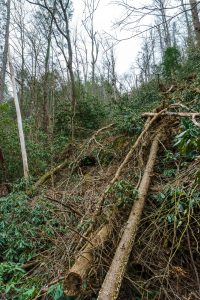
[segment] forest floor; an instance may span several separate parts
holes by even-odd
[[[7,202],[2,205],[1,214],[6,215],[7,221],[3,226],[8,226],[7,235],[2,241],[7,248],[2,257],[17,263],[13,268],[11,264],[7,271],[0,271],[2,286],[0,290],[2,294],[1,299],[96,299],[124,231],[132,206],[138,197],[138,190],[148,160],[151,144],[161,126],[163,131],[163,137],[159,141],[159,148],[153,172],[150,174],[151,182],[133,246],[117,299],[125,300],[140,299],[170,299],[193,300],[200,299],[200,257],[199,253],[200,205],[199,179],[200,157],[194,145],[199,143],[199,137],[189,136],[191,129],[182,129],[180,113],[189,111],[180,101],[178,105],[164,105],[165,109],[145,131],[152,117],[148,117],[146,124],[138,139],[138,135],[132,136],[118,132],[113,124],[99,130],[81,144],[68,144],[59,157],[59,165],[37,181],[28,193],[14,192],[7,196]],[[106,224],[107,231],[100,242],[95,238]],[[10,237],[15,233],[21,241],[20,246]],[[70,272],[74,274],[76,269],[78,277],[68,277]],[[86,259],[84,251],[87,247],[89,255]],[[166,110],[177,115],[165,115]],[[159,107],[154,112],[159,113],[163,108]],[[192,102],[189,112],[194,107]],[[167,103],[173,103],[170,98]]]

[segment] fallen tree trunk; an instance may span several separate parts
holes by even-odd
[[[96,209],[92,219],[91,225],[90,225],[85,234],[86,236],[90,234],[92,232],[93,226],[95,223],[97,218],[101,211],[101,208],[104,202],[104,200],[106,196],[110,189],[118,179],[122,171],[132,156],[134,152],[140,144],[144,137],[147,132],[151,126],[161,114],[167,110],[167,107],[159,112],[150,120],[148,120],[144,126],[144,129],[137,139],[136,141],[127,154],[123,161],[120,165],[111,181],[110,182],[105,189],[103,193],[99,199],[97,203]]]
[[[196,117],[200,117],[200,113],[196,112],[169,112],[166,111],[162,113],[162,116],[168,116],[185,117],[191,117],[192,119],[193,124],[198,127],[200,128],[200,124],[198,121],[197,123]],[[148,117],[148,120],[151,116],[152,117],[158,116],[159,113],[151,112],[147,112],[142,114],[143,117]]]
[[[121,239],[112,262],[109,270],[106,276],[99,294],[98,300],[112,300],[117,299],[119,291],[129,257],[132,248],[134,243],[135,238],[138,228],[145,201],[146,196],[149,188],[151,176],[155,163],[158,150],[159,140],[162,135],[162,131],[160,131],[153,140],[148,161],[140,184],[138,192],[139,194],[138,199],[134,203],[125,228]]]
[[[91,241],[87,243],[84,249],[78,257],[75,263],[72,267],[68,272],[64,280],[64,285],[65,295],[70,296],[75,296],[80,292],[83,281],[87,275],[90,269],[93,262],[93,254],[96,249],[97,251],[97,248],[101,247],[108,238],[109,237],[110,229],[109,225],[107,224],[102,227],[94,236],[91,240]]]
[[[34,188],[36,189],[37,188],[45,182],[53,175],[57,173],[66,167],[69,162],[69,161],[67,158],[65,161],[51,170],[46,173],[34,184]]]
[[[144,117],[152,117],[160,115],[165,116],[169,116],[186,117],[196,117],[200,116],[200,113],[196,112],[175,112],[165,111],[160,114],[161,113],[151,112],[146,112],[141,115]]]

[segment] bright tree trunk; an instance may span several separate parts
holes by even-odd
[[[113,300],[117,299],[124,274],[129,257],[131,251],[135,240],[136,235],[139,225],[142,213],[145,203],[145,199],[148,192],[149,187],[152,173],[156,159],[159,143],[159,139],[161,138],[162,132],[159,132],[156,136],[152,143],[149,157],[140,185],[138,192],[139,195],[137,201],[136,199],[134,203],[125,228],[121,239],[116,251],[112,262],[108,272],[105,278],[97,300]]]
[[[9,46],[8,49],[8,60],[10,71],[11,78],[12,84],[14,101],[16,110],[18,127],[20,142],[22,156],[24,175],[25,179],[28,179],[29,173],[28,163],[26,149],[24,135],[22,121],[21,113],[18,98],[16,85],[15,78],[15,73],[13,65],[11,59]]]
[[[2,65],[2,69],[0,73],[0,102],[3,102],[4,100],[5,83],[6,71],[7,62],[8,48],[9,36],[10,18],[10,6],[11,2],[12,1],[8,0],[6,5],[7,7],[7,13],[5,29],[5,40],[3,54]]]

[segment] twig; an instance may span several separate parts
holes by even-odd
[[[45,195],[45,199],[46,198],[61,205],[69,210],[74,213],[82,217],[83,217],[83,214],[78,211],[70,206],[69,204],[65,203],[63,203],[52,197],[48,195]]]

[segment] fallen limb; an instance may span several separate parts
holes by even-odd
[[[47,194],[45,194],[45,197],[53,202],[57,203],[61,205],[67,209],[68,210],[77,215],[81,217],[83,217],[83,214],[81,212],[74,208],[69,203],[61,202],[55,198]]]
[[[200,128],[200,123],[196,121],[196,117],[199,116],[197,114],[193,114],[192,119],[193,124]]]
[[[152,144],[148,161],[139,187],[138,194],[139,194],[138,199],[134,203],[125,228],[121,239],[112,262],[109,270],[106,276],[99,294],[98,300],[112,300],[117,299],[119,291],[129,257],[135,238],[137,232],[143,209],[145,203],[145,199],[149,188],[151,176],[154,166],[156,159],[159,144],[159,140],[162,136],[162,132],[159,132],[154,139]]]
[[[101,132],[106,130],[109,129],[114,126],[114,123],[113,123],[111,124],[110,124],[106,126],[99,129],[95,132],[93,134],[83,145],[83,148],[75,160],[70,166],[71,170],[71,172],[72,174],[74,170],[77,166],[83,156],[84,152],[89,148],[90,144],[94,141],[96,141],[96,138]]]
[[[45,182],[53,175],[57,173],[66,167],[69,162],[69,161],[67,158],[64,162],[54,168],[43,175],[34,185],[34,189],[38,188],[41,185]]]
[[[190,112],[172,112],[166,111],[161,113],[151,112],[147,112],[142,114],[143,117],[152,117],[160,115],[165,116],[170,116],[185,117],[190,117],[194,118],[200,116],[200,113],[194,112],[196,113]]]
[[[94,224],[95,224],[97,216],[100,214],[103,203],[106,196],[110,189],[113,185],[118,179],[122,171],[132,156],[135,150],[140,144],[147,131],[148,131],[151,126],[160,115],[168,109],[166,108],[165,108],[155,115],[154,115],[152,119],[148,121],[149,122],[145,124],[144,129],[134,144],[129,151],[121,164],[117,170],[114,176],[110,182],[107,186],[103,193],[99,199],[97,203],[96,209],[94,214],[92,220],[91,224],[85,234],[86,236],[92,231],[93,225]]]
[[[87,275],[90,269],[93,262],[93,255],[94,251],[101,247],[108,238],[110,231],[109,225],[107,224],[102,227],[94,236],[91,240],[91,241],[87,243],[84,249],[78,257],[75,263],[72,267],[68,272],[65,278],[64,282],[64,286],[65,294],[68,296],[74,296],[78,294],[80,292],[83,281]]]
[[[65,161],[51,170],[46,173],[45,173],[34,185],[35,190],[37,188],[47,181],[51,176],[57,173],[63,169],[69,164],[69,160],[67,158]],[[103,131],[108,129],[112,127],[115,124],[110,124],[106,126],[102,128],[101,128],[94,133],[87,143],[89,145],[94,138],[100,133]],[[81,152],[78,156],[76,160],[76,163],[82,155],[83,153],[83,151],[81,151]]]
[[[196,113],[192,112],[172,112],[166,111],[162,113],[162,116],[169,116],[186,117],[191,117],[192,119],[193,124],[198,127],[200,128],[200,124],[198,121],[197,123],[196,117],[200,117],[200,113],[194,112]],[[153,117],[159,114],[155,112],[147,112],[142,114],[143,117]]]

